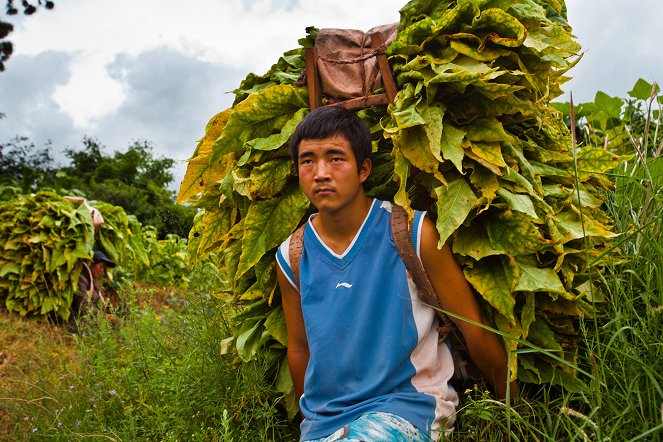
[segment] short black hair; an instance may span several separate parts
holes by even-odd
[[[296,169],[298,162],[298,149],[302,140],[309,139],[323,139],[337,135],[342,136],[348,141],[357,161],[357,170],[359,171],[365,159],[371,159],[372,153],[371,135],[368,127],[364,121],[354,112],[338,106],[326,106],[318,108],[307,114],[298,125],[290,139],[289,146],[290,154]]]

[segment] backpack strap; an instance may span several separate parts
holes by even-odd
[[[301,226],[292,234],[289,245],[289,256],[291,268],[293,275],[295,284],[298,291],[300,290],[300,283],[299,274],[301,258],[303,250],[303,236],[306,224],[306,223]]]
[[[441,305],[428,277],[421,261],[417,256],[410,238],[408,215],[402,207],[392,204],[391,217],[391,221],[392,235],[398,252],[402,259],[407,270],[410,274],[414,283],[418,289],[419,295],[423,301],[434,308],[440,319],[440,335],[441,339],[445,339],[451,333],[455,333],[455,326],[446,314],[441,311]]]

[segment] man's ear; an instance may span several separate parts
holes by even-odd
[[[360,182],[360,183],[364,183],[366,181],[370,174],[372,167],[372,163],[370,159],[366,158],[363,162],[359,170]]]

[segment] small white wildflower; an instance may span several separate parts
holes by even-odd
[[[112,397],[113,396],[117,394],[116,390],[113,389],[109,391],[109,393]]]
[[[34,433],[38,431],[38,428],[36,427],[34,428],[33,428],[32,432]]]

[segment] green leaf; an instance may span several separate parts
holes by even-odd
[[[556,224],[559,230],[564,236],[564,242],[565,242],[586,237],[595,237],[612,238],[619,235],[611,231],[606,227],[595,221],[591,220],[588,214],[585,214],[583,218],[584,223],[579,220],[575,214],[565,213],[567,214],[561,214]]]
[[[475,19],[480,14],[480,10],[478,6],[470,2],[458,2],[457,6],[451,10],[445,11],[443,15],[437,21],[434,28],[434,32],[437,34],[452,34],[457,32]]]
[[[288,119],[279,133],[273,134],[265,138],[255,138],[247,142],[246,146],[252,149],[266,151],[275,150],[287,143],[289,139],[294,132],[297,126],[308,112],[306,107],[295,112],[292,117]]]
[[[503,141],[512,142],[514,141],[513,137],[506,132],[502,123],[495,118],[482,118],[474,121],[467,129],[467,138],[472,141],[495,142]]]
[[[510,51],[499,48],[475,47],[460,40],[450,40],[450,47],[456,51],[466,56],[482,62],[486,62],[493,61],[501,57],[510,55]]]
[[[508,12],[521,21],[526,20],[548,23],[549,21],[547,17],[545,9],[539,5],[533,0],[520,0],[516,1],[510,0],[493,0],[489,2],[491,7],[503,9]]]
[[[464,153],[462,145],[463,138],[465,137],[466,132],[453,126],[450,122],[445,121],[443,124],[443,129],[441,139],[441,149],[444,159],[451,161],[459,172],[463,173],[462,161],[464,156]]]
[[[409,163],[402,154],[398,148],[395,145],[393,150],[394,160],[394,177],[398,180],[399,186],[394,198],[394,203],[404,208],[411,208],[410,201],[407,192],[407,180],[409,176],[410,167]]]
[[[425,120],[424,130],[428,139],[429,149],[438,162],[443,162],[443,159],[441,155],[441,142],[443,134],[443,116],[446,109],[441,105],[428,105],[430,106],[425,106],[421,113]]]
[[[493,248],[489,238],[484,227],[473,223],[470,227],[459,230],[458,234],[454,240],[452,249],[454,253],[470,257],[476,260],[479,260],[488,256],[498,255],[507,253],[506,251]]]
[[[236,168],[231,171],[232,181],[232,187],[233,191],[238,193],[238,194],[246,197],[250,197],[250,190],[249,188],[251,180],[250,179],[250,171],[245,168]]]
[[[502,155],[500,144],[496,142],[490,142],[486,143],[482,142],[473,142],[471,145],[471,150],[477,157],[482,159],[491,164],[498,167],[507,167],[507,166]]]
[[[443,176],[438,169],[439,163],[431,151],[423,126],[416,126],[401,130],[398,134],[391,135],[394,144],[394,148],[398,149],[403,156],[408,160],[410,164],[422,171],[432,174],[442,183],[446,182]]]
[[[201,224],[203,229],[201,233],[201,237],[198,249],[198,254],[202,255],[207,253],[217,247],[225,241],[225,236],[229,231],[236,215],[235,211],[226,209],[217,211],[207,211],[202,214]]]
[[[8,262],[3,263],[2,267],[0,267],[0,277],[5,277],[9,274],[12,273],[16,274],[20,274],[20,269],[18,265],[14,262],[10,261],[6,261]]]
[[[527,30],[517,19],[503,10],[495,8],[491,8],[482,11],[479,17],[474,19],[472,23],[475,28],[489,31],[485,38],[499,45],[509,47],[516,47],[521,45],[527,36]]]
[[[605,172],[611,170],[629,160],[633,158],[633,155],[617,155],[607,150],[600,148],[585,147],[580,150],[577,157],[577,162],[578,172],[581,177],[585,178],[593,174]]]
[[[640,77],[634,85],[632,90],[628,92],[629,96],[641,100],[648,100],[652,97],[660,93],[660,88],[657,83],[655,90],[653,85],[641,78]]]
[[[289,420],[292,421],[299,411],[299,407],[295,393],[294,386],[288,365],[287,358],[285,358],[279,368],[276,380],[276,389],[284,395],[284,401]]]
[[[419,114],[415,106],[411,105],[403,108],[400,110],[393,112],[393,116],[397,124],[399,129],[404,129],[410,127],[426,124],[426,120]]]
[[[262,320],[252,321],[248,320],[243,323],[239,330],[238,336],[236,340],[236,347],[238,354],[242,360],[246,362],[251,360],[254,358],[257,351],[257,345],[260,339],[262,332]]]
[[[439,83],[456,83],[456,86],[462,91],[468,86],[473,83],[481,80],[486,81],[499,77],[501,75],[496,68],[491,68],[484,63],[475,59],[464,56],[460,56],[454,60],[454,62],[441,65],[436,65],[432,66],[435,75],[425,80],[424,84],[428,86]]]
[[[509,289],[509,284],[503,267],[499,261],[488,259],[484,259],[474,264],[474,267],[468,267],[463,270],[468,281],[486,301],[508,320],[512,325],[516,322],[513,312],[515,305],[515,300]]]
[[[516,194],[509,192],[506,188],[501,188],[497,190],[497,194],[504,199],[510,209],[523,213],[529,216],[534,219],[539,219],[531,199],[528,195]]]
[[[561,345],[558,343],[554,333],[543,319],[537,317],[537,319],[530,325],[528,339],[535,344],[545,349],[561,351],[562,349]]]
[[[448,186],[440,186],[435,189],[437,200],[436,204],[438,217],[436,222],[436,226],[440,237],[438,247],[441,248],[447,240],[465,220],[478,199],[464,178],[458,178],[448,183]]]
[[[287,332],[284,313],[282,307],[278,306],[279,307],[274,308],[267,318],[265,322],[265,327],[270,334],[275,339],[281,344],[287,348]]]
[[[564,293],[565,291],[564,287],[558,275],[551,268],[540,268],[525,264],[519,261],[517,263],[520,270],[520,277],[514,289],[516,291],[525,291],[529,292],[544,291],[560,293]]]
[[[245,143],[265,133],[266,123],[279,116],[292,114],[308,106],[306,89],[295,87],[291,85],[274,85],[257,94],[253,94],[234,107],[230,116],[219,138],[215,141],[209,163],[215,164],[223,155],[239,151]]]
[[[252,202],[244,222],[244,235],[241,240],[242,252],[235,279],[236,281],[247,271],[254,266],[267,251],[277,246],[289,236],[296,228],[310,203],[305,194],[297,189],[279,198]]]
[[[526,339],[529,332],[529,328],[536,318],[535,315],[536,308],[535,297],[534,293],[528,291],[525,295],[526,302],[522,309],[521,314],[521,324],[523,333],[521,338]]]
[[[473,186],[481,192],[481,197],[477,203],[485,207],[478,212],[480,213],[484,210],[488,209],[497,194],[497,190],[500,188],[500,184],[496,176],[488,170],[480,167],[474,169],[470,177],[470,181]]]
[[[487,225],[487,231],[493,246],[497,249],[508,250],[510,254],[514,256],[531,254],[542,250],[550,245],[550,241],[546,240],[538,229],[532,222],[531,218],[517,212],[502,212]]]
[[[400,54],[409,55],[416,54],[422,51],[424,44],[432,38],[432,31],[435,22],[429,16],[412,24],[405,29],[399,31],[394,41],[389,46],[387,53],[390,55]]]
[[[609,117],[619,119],[621,116],[621,109],[623,105],[623,100],[617,97],[611,97],[602,91],[598,91],[595,96],[594,102],[598,110],[603,112],[609,116]]]
[[[243,293],[240,299],[243,300],[268,299],[268,301],[271,305],[271,297],[276,287],[276,276],[275,269],[276,264],[274,258],[269,255],[265,255],[256,265],[254,268],[256,281],[247,291]]]
[[[519,380],[529,383],[542,384],[548,383],[563,386],[567,391],[579,393],[587,390],[587,386],[584,384],[572,374],[565,371],[559,368],[552,367],[542,360],[535,359],[536,355],[526,354],[520,354],[519,359],[523,369],[519,371]]]
[[[287,179],[291,174],[292,167],[290,159],[277,159],[265,162],[259,166],[253,168],[250,174],[249,193],[250,199],[268,198],[272,198],[282,191],[286,187]]]

